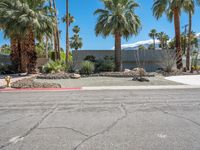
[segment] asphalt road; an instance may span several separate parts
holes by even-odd
[[[0,93],[0,150],[200,150],[200,89],[188,90],[139,90],[93,91],[55,92],[29,92],[7,93]]]

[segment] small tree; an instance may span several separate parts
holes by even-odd
[[[167,72],[171,72],[173,68],[174,64],[175,66],[176,60],[176,54],[174,50],[164,50],[162,54],[162,61],[161,59],[163,69]]]
[[[81,48],[82,48],[83,44],[82,42],[82,38],[80,36],[79,38],[80,27],[76,26],[74,26],[73,30],[74,34],[73,37],[70,38],[70,47],[75,49],[75,65],[76,65],[78,53],[78,49]]]

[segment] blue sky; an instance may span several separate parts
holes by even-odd
[[[101,37],[96,37],[95,34],[94,29],[97,18],[97,17],[93,15],[93,12],[98,8],[103,8],[103,4],[98,0],[69,0],[70,4],[70,12],[75,18],[75,22],[71,25],[71,29],[74,25],[79,25],[81,29],[80,35],[83,39],[83,48],[81,49],[110,49],[112,48],[114,44],[114,40],[112,36],[109,37],[105,39]],[[145,40],[149,39],[148,35],[149,31],[153,28],[157,29],[157,31],[163,31],[167,33],[170,37],[174,37],[174,32],[173,23],[169,23],[166,17],[164,15],[160,20],[156,20],[152,15],[151,6],[152,8],[153,0],[135,0],[140,4],[140,8],[137,9],[136,12],[140,17],[142,24],[142,29],[139,34],[140,35],[134,36],[127,41],[123,39],[121,44],[126,44],[133,43],[138,41]],[[194,16],[193,17],[193,31],[198,32],[196,33],[200,32],[200,21],[199,23],[200,15],[200,7],[198,7]],[[57,2],[57,6],[59,17],[60,19],[65,13],[65,0],[56,0]],[[62,31],[61,40],[61,45],[65,50],[65,25],[61,21],[59,26]],[[181,26],[185,25],[188,21],[188,17],[184,12],[181,17]],[[2,32],[0,32],[0,45],[7,43],[9,43],[9,40],[5,40],[4,41]],[[71,37],[72,33],[71,31],[70,35]]]

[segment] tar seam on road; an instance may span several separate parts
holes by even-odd
[[[83,144],[87,141],[94,137],[99,136],[97,135],[104,134],[106,132],[107,132],[111,129],[117,124],[119,124],[117,123],[127,117],[128,113],[128,112],[125,106],[124,105],[123,103],[122,105],[121,103],[120,108],[123,112],[123,115],[120,117],[107,127],[101,131],[90,136],[86,138],[76,146],[73,150],[76,150]]]
[[[56,111],[57,105],[57,104],[53,106],[40,120],[31,128],[22,135],[17,138],[18,141],[20,141],[20,139],[23,139],[27,136],[41,124],[50,114],[54,113],[55,109]],[[14,143],[11,141],[8,142],[0,146],[0,149],[2,149]]]

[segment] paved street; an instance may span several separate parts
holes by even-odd
[[[200,89],[193,89],[185,90],[181,90],[141,90],[87,91],[51,92],[23,92],[9,93],[0,92],[0,150],[200,150]]]

